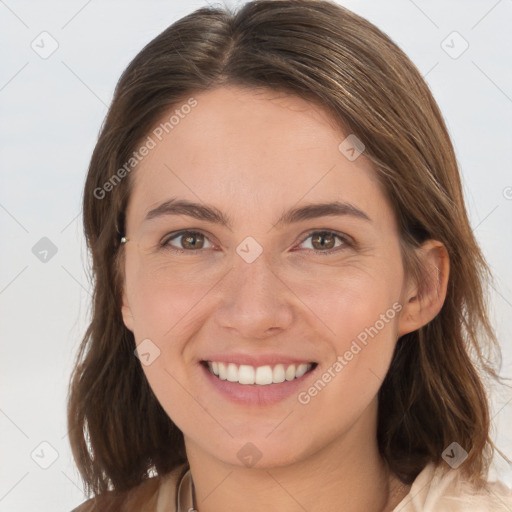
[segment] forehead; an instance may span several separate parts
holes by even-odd
[[[324,109],[302,98],[274,91],[226,86],[194,95],[166,112],[149,135],[155,145],[133,171],[134,185],[127,215],[134,222],[141,222],[147,212],[171,196],[217,205],[233,217],[244,218],[254,217],[254,212],[268,212],[273,216],[287,206],[322,201],[347,201],[370,213],[388,207],[372,165],[363,153],[355,159],[348,158],[340,147],[350,134],[343,132]],[[188,104],[193,108],[183,108]]]

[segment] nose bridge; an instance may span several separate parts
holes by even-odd
[[[268,256],[262,253],[253,261],[247,261],[242,257],[237,261],[235,260],[233,271],[234,272],[233,279],[237,284],[236,288],[243,293],[253,294],[269,295],[266,299],[274,299],[279,292],[277,289],[277,284],[280,280],[277,276],[278,269],[272,267],[272,262]]]
[[[272,267],[271,260],[262,254],[250,263],[241,256],[235,255],[233,266],[223,284],[222,294],[223,298],[216,312],[217,320],[221,326],[237,329],[242,336],[259,337],[265,335],[271,329],[279,328],[284,329],[290,324],[292,317],[291,305],[287,299],[286,287],[278,276],[278,269]]]

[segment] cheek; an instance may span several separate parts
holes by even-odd
[[[327,358],[317,380],[307,389],[302,390],[298,400],[308,410],[324,411],[331,418],[327,422],[334,430],[351,418],[358,418],[376,396],[389,367],[395,346],[398,318],[402,306],[398,301],[400,296],[401,274],[398,270],[374,272],[373,271],[346,273],[339,281],[332,282],[316,295],[316,313],[327,319],[329,327],[333,332]]]
[[[298,300],[293,307],[297,309],[298,320],[309,317],[309,322],[324,326],[323,333],[340,354],[349,349],[352,340],[358,338],[364,343],[365,334],[370,337],[375,330],[371,328],[378,322],[377,329],[387,334],[393,322],[386,322],[383,327],[380,319],[399,297],[401,279],[396,269],[389,268],[386,261],[379,260],[367,265],[350,262],[338,268],[317,266],[315,272],[290,270],[281,275]],[[170,268],[168,264],[140,265],[136,260],[130,268],[130,301],[135,323],[134,329],[136,340],[147,338],[158,340],[168,346],[170,338],[176,341],[170,349],[175,350],[186,333],[192,332],[223,304],[215,290],[216,299],[207,296],[215,288],[222,288],[222,296],[229,296],[237,293],[238,279],[228,279],[229,284],[221,282],[227,267],[220,265],[209,265],[209,269],[205,269],[204,265]],[[233,291],[225,287],[232,286]]]
[[[294,289],[311,311],[326,327],[325,331],[338,353],[342,353],[349,349],[352,340],[358,339],[363,343],[367,337],[392,337],[393,328],[397,320],[397,310],[402,308],[396,305],[400,296],[401,284],[401,274],[398,270],[387,266],[384,260],[365,267],[361,265],[342,268],[330,273],[329,278],[322,279],[295,281]]]
[[[311,405],[308,409],[330,410],[332,425],[340,426],[347,418],[357,418],[375,397],[387,372],[395,347],[399,313],[403,307],[398,302],[401,286],[401,274],[399,269],[390,268],[383,262],[364,269],[360,267],[340,272],[330,280],[325,280],[320,288],[308,287],[310,295],[307,302],[327,327],[322,331],[330,334],[323,339],[323,367],[316,381],[311,388],[303,390],[298,402]],[[331,404],[338,404],[334,409]],[[304,287],[303,293],[308,293]]]
[[[348,290],[338,298],[335,304],[330,306],[330,317],[335,319],[333,329],[337,335],[335,345],[338,356],[347,353],[347,359],[352,360],[352,354],[357,355],[365,351],[364,359],[375,353],[386,352],[393,349],[395,339],[398,316],[401,306],[397,301],[398,295],[390,293],[389,288],[379,287],[379,283],[374,282],[365,290],[362,286],[355,290]]]
[[[201,424],[211,432],[215,432],[218,426],[210,415],[206,414],[200,398],[195,396],[187,376],[180,365],[170,366],[168,361],[173,358],[166,347],[157,359],[150,365],[142,367],[147,380],[155,396],[167,415],[181,431],[187,432],[194,428],[197,423],[198,418],[201,418]]]
[[[134,333],[137,344],[148,339],[158,348],[152,348],[158,354],[150,364],[142,366],[150,387],[167,414],[180,429],[190,429],[190,424],[200,416],[207,424],[209,419],[200,404],[200,399],[196,400],[193,396],[190,357],[186,349],[189,338],[201,323],[201,300],[212,286],[207,283],[191,279],[180,279],[178,273],[164,272],[160,269],[142,268],[132,274],[132,306],[135,320]],[[208,427],[213,430],[216,426],[212,424]]]
[[[135,262],[133,263],[129,290],[131,294],[130,299],[130,304],[134,318],[134,326],[135,336],[137,340],[149,337],[162,342],[166,339],[172,338],[174,333],[180,332],[187,325],[194,320],[201,309],[198,305],[212,287],[212,273],[190,271],[184,272],[177,269],[171,269],[167,264],[163,269],[161,265],[140,265]]]
[[[394,268],[383,271],[386,262],[381,261],[365,267],[353,265],[339,269],[317,268],[312,278],[310,272],[289,272],[284,278],[296,297],[297,325],[290,325],[290,330],[321,326],[323,335],[315,338],[324,368],[310,388],[302,389],[294,404],[296,426],[293,434],[283,428],[283,439],[276,434],[273,442],[286,446],[294,442],[300,447],[304,437],[318,431],[317,440],[320,444],[349,428],[364,412],[375,398],[389,365],[395,343],[394,334],[397,312],[393,305],[399,296],[401,280]],[[182,273],[162,272],[162,268],[154,267],[148,270],[132,268],[132,300],[134,305],[135,333],[138,342],[146,338],[152,339],[160,346],[161,354],[152,364],[143,368],[151,388],[168,415],[181,430],[200,438],[207,432],[214,433],[212,443],[223,438],[224,432],[205,410],[200,397],[194,393],[194,375],[188,360],[187,342],[222,305],[222,299],[236,292],[236,280],[219,283],[222,293],[208,294],[222,277],[225,269],[209,273],[203,271]],[[247,425],[241,420],[241,432],[245,432]]]

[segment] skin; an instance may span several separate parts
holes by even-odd
[[[404,275],[395,216],[364,153],[352,162],[337,148],[346,137],[321,108],[298,97],[267,91],[225,86],[195,95],[198,104],[138,165],[126,216],[125,273],[122,312],[125,324],[134,334],[137,345],[147,338],[159,348],[161,354],[143,370],[159,402],[184,435],[199,511],[333,511],[342,509],[346,512],[391,510],[408,492],[389,471],[379,455],[376,438],[377,392],[388,370],[397,338],[428,323],[439,312],[445,299],[449,268],[447,253],[442,243],[430,239],[418,252],[432,271],[426,295],[418,300],[418,285]],[[214,352],[289,355],[318,363],[313,380],[310,375],[303,392],[347,350],[357,335],[373,324],[396,302],[403,308],[308,404],[300,404],[295,394],[275,404],[239,404],[222,397],[205,378],[199,361]],[[214,205],[233,221],[230,228],[184,216],[169,216],[142,222],[147,212],[172,197]],[[273,226],[283,211],[293,207],[335,200],[350,202],[370,216],[371,222],[349,216],[326,216],[281,226]],[[204,232],[198,248],[181,255],[157,246],[170,233],[188,228]],[[355,239],[356,247],[335,238],[338,251],[329,254],[309,236],[313,230],[335,231]],[[254,238],[264,250],[254,262],[248,264],[235,250],[248,235]],[[248,441],[258,448],[262,458],[252,467],[246,467],[236,454]],[[175,248],[187,247],[179,237],[171,242]]]

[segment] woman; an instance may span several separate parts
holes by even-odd
[[[84,226],[95,274],[94,313],[80,350],[70,390],[69,416],[72,450],[88,491],[96,496],[75,510],[184,511],[279,510],[410,511],[511,510],[511,494],[502,484],[485,481],[492,452],[489,411],[481,375],[497,377],[486,356],[497,344],[485,310],[484,291],[489,271],[468,222],[455,156],[442,116],[424,80],[402,51],[373,25],[334,3],[310,0],[263,1],[249,2],[236,13],[205,7],[183,18],[150,42],[123,72],[91,161],[84,192]]]

